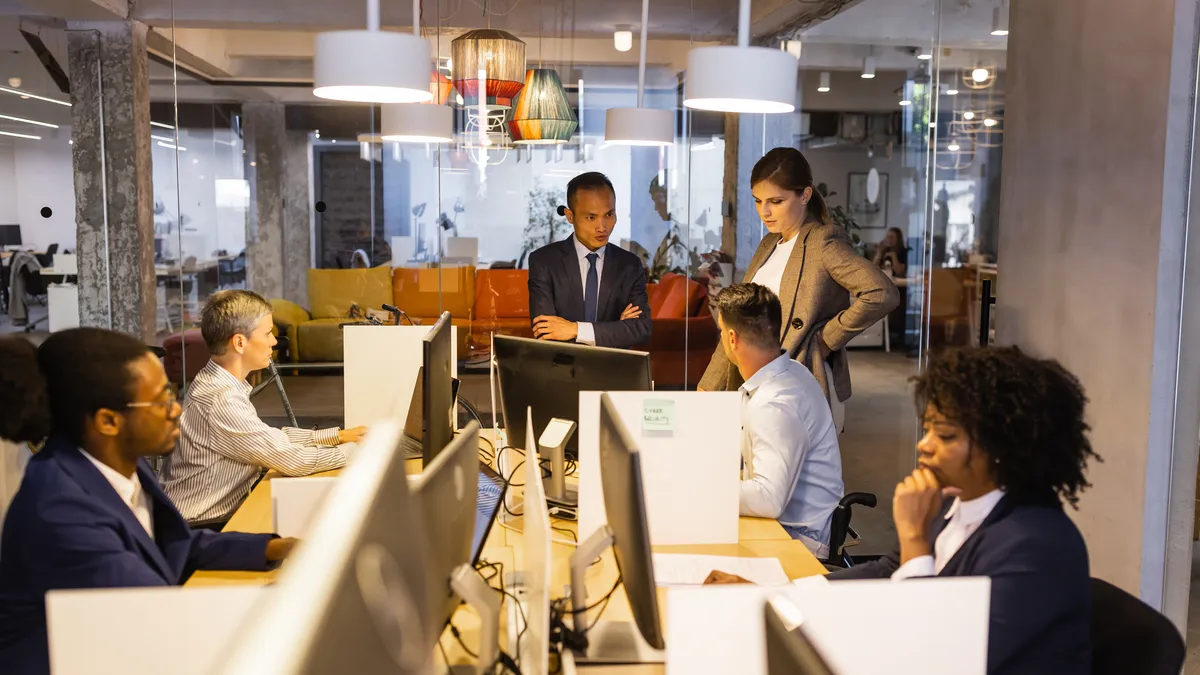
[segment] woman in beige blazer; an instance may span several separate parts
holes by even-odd
[[[885,317],[900,301],[895,285],[875,264],[857,254],[845,229],[833,223],[822,196],[815,189],[812,170],[802,153],[793,148],[775,148],[762,157],[752,170],[751,185],[758,214],[769,233],[763,238],[742,281],[767,286],[779,296],[783,310],[782,349],[811,370],[837,414],[842,403],[851,396],[849,369],[844,347],[856,335]],[[743,382],[719,345],[698,387],[706,391],[736,390]]]

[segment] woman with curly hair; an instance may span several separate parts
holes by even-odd
[[[925,372],[915,378],[915,399],[923,418],[924,436],[917,445],[919,467],[896,488],[892,506],[900,550],[876,561],[834,573],[830,579],[986,576],[991,579],[990,627],[988,639],[988,673],[1091,673],[1090,614],[1090,574],[1086,544],[1062,504],[1077,505],[1078,493],[1090,486],[1085,477],[1087,461],[1099,458],[1092,450],[1085,418],[1086,397],[1078,380],[1055,361],[1033,359],[1016,348],[972,348],[951,350],[933,358]]]

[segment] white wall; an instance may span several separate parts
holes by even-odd
[[[3,149],[0,149],[0,184],[8,186],[15,198],[7,201],[16,206],[11,219],[3,217],[6,208],[0,205],[0,222],[21,224],[22,242],[43,251],[50,243],[58,243],[61,249],[75,249],[76,234],[74,186],[69,127],[43,132],[41,140],[12,139],[12,173],[6,178],[3,166]],[[43,207],[50,207],[52,214],[49,219],[43,218],[40,212]],[[5,194],[6,187],[0,186],[0,198]]]
[[[15,156],[15,148],[10,138],[0,142],[0,224],[5,225],[18,224],[18,211],[17,202],[16,179],[14,164]]]
[[[882,229],[863,229],[856,232],[862,240],[871,243],[881,241],[888,227],[898,227],[909,237],[921,236],[920,227],[922,209],[918,199],[922,195],[915,167],[905,166],[905,153],[897,150],[889,159],[884,152],[877,150],[873,157],[869,157],[866,149],[852,146],[832,146],[832,147],[807,149],[803,151],[811,166],[817,183],[826,183],[829,190],[836,193],[829,200],[829,206],[846,206],[848,179],[850,172],[865,173],[874,167],[879,173],[888,175],[888,203],[886,227]]]

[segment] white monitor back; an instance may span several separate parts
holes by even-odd
[[[51,591],[46,594],[47,624],[52,672],[56,675],[92,675],[96,673],[120,673],[124,675],[156,675],[169,672],[173,675],[205,675],[209,673],[254,606],[265,601],[272,589],[261,586],[221,586],[192,588],[171,587],[70,590]]]
[[[392,259],[390,263],[392,267],[399,267],[404,266],[411,261],[414,253],[416,241],[415,237],[409,236],[393,236],[391,239],[391,247]]]
[[[53,255],[53,268],[56,273],[66,275],[77,275],[78,271],[76,254],[59,254],[57,253]]]
[[[647,516],[652,545],[734,544],[738,539],[741,426],[741,395],[737,392],[608,392],[625,426],[640,451]],[[599,392],[581,392],[579,407],[579,537],[581,541],[607,521],[599,465]]]
[[[448,258],[463,260],[463,264],[474,266],[478,263],[479,240],[475,237],[450,237],[445,240],[445,247],[442,256],[443,263]]]
[[[402,425],[407,416],[416,385],[417,374],[423,363],[423,339],[433,326],[348,326],[344,328],[344,410],[346,427],[370,426],[383,419],[398,419]],[[451,370],[453,377],[458,376],[457,326],[451,326],[452,349]]]
[[[526,451],[525,465],[524,530],[524,577],[526,589],[526,615],[528,626],[519,648],[519,654],[522,672],[531,675],[546,675],[549,671],[549,634],[550,570],[552,533],[539,459],[535,445]],[[527,438],[535,438],[531,411],[527,413]]]

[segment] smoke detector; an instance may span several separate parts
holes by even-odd
[[[9,86],[13,88],[20,88],[22,82],[21,78],[17,77],[10,77],[7,81]]]

